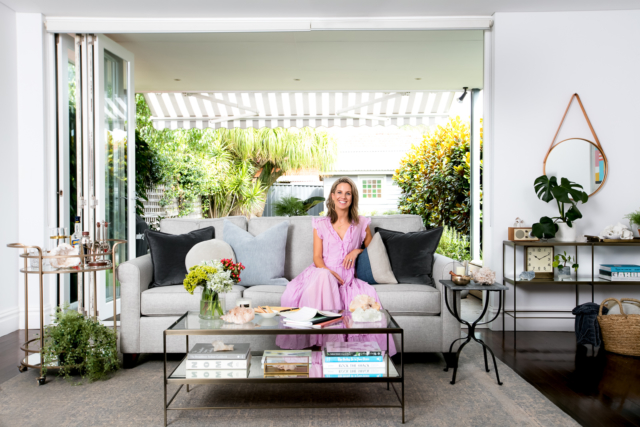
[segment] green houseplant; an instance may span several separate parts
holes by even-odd
[[[552,266],[559,270],[559,276],[561,280],[566,279],[570,279],[571,275],[571,268],[573,268],[575,272],[577,278],[577,271],[580,265],[576,263],[576,259],[573,258],[564,251],[564,254],[559,254],[554,256],[554,260]],[[571,267],[567,266],[567,264],[571,264]]]
[[[560,178],[560,185],[556,177],[549,177],[543,175],[534,180],[534,189],[539,199],[547,203],[555,199],[559,211],[559,215],[555,217],[541,217],[540,222],[532,225],[532,235],[543,240],[556,237],[560,224],[570,228],[572,227],[575,220],[583,217],[578,207],[578,202],[586,203],[589,197],[587,193],[582,190],[582,186],[565,178]]]
[[[631,228],[634,223],[638,228],[638,232],[640,233],[640,209],[639,209],[625,216],[625,218],[629,220]]]
[[[109,373],[119,369],[119,365],[116,345],[117,339],[115,331],[90,317],[86,317],[76,311],[58,307],[54,316],[54,323],[45,327],[44,337],[43,358],[45,366],[49,366],[57,362],[61,367],[59,373],[68,378],[74,374],[78,374],[92,382],[103,378]],[[43,376],[48,371],[44,367]]]

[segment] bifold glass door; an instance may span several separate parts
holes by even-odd
[[[108,223],[106,239],[128,240],[127,245],[120,245],[115,261],[119,264],[135,255],[135,98],[133,74],[133,55],[104,35],[78,35],[56,34],[56,58],[58,126],[58,227],[68,227],[70,234],[74,233],[75,217],[80,216],[81,231],[89,232],[90,239],[94,240],[103,237],[104,223]],[[61,275],[58,304],[68,304],[84,313],[93,313],[95,304],[101,321],[113,317],[113,304],[115,303],[119,314],[119,285],[114,286],[111,272],[97,274],[95,298],[94,293],[93,274]]]

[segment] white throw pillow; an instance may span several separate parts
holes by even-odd
[[[379,233],[375,233],[367,249],[368,254],[371,266],[371,272],[375,281],[379,284],[397,284],[398,282],[392,270],[387,251],[383,241]]]
[[[622,302],[623,308],[625,314],[633,314],[637,315],[640,314],[640,304],[633,302]],[[620,309],[619,305],[615,302],[612,301],[608,304],[614,304],[608,311],[607,315],[620,314]]]
[[[235,263],[235,256],[232,247],[224,241],[219,239],[211,239],[194,245],[186,255],[185,262],[187,270],[191,267],[199,264],[203,261],[230,259]]]

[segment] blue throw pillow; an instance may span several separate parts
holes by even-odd
[[[242,263],[245,267],[241,274],[240,286],[271,285],[285,285],[289,282],[284,276],[285,253],[289,221],[284,221],[255,236],[237,226],[228,220],[224,220],[223,227],[223,240],[231,246],[235,254],[236,261]]]
[[[357,278],[370,284],[378,284],[374,279],[368,252],[368,249],[365,248],[363,252],[356,258],[356,276]]]

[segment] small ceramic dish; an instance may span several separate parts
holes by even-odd
[[[461,285],[461,286],[469,284],[471,280],[471,277],[469,276],[452,276],[451,279],[451,281],[457,285]]]
[[[270,313],[256,313],[259,314],[262,318],[269,319],[274,317],[278,314],[277,312],[274,312]]]

